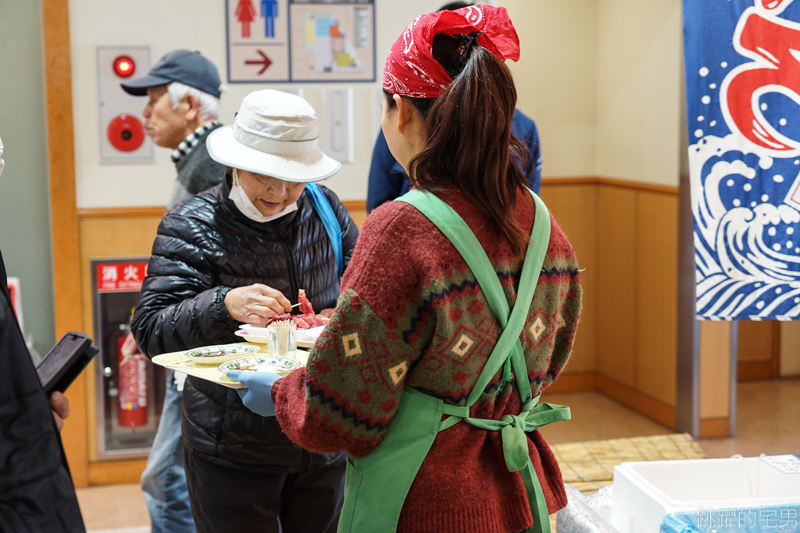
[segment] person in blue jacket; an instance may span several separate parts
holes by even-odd
[[[367,201],[367,212],[369,213],[383,203],[394,200],[410,190],[411,184],[403,168],[394,158],[390,152],[383,133],[379,131],[373,152],[368,180]],[[512,133],[529,148],[530,153],[523,170],[528,179],[529,187],[538,194],[540,190],[542,159],[538,132],[534,121],[520,111],[516,109],[512,124]],[[441,7],[438,11],[460,9],[472,5],[465,2],[451,2]]]

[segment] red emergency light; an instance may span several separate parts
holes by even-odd
[[[115,58],[113,62],[113,67],[114,71],[118,76],[123,78],[127,78],[133,75],[135,71],[135,63],[133,59],[126,55],[122,55]]]

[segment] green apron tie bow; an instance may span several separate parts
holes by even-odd
[[[508,471],[519,472],[526,490],[534,524],[529,530],[535,533],[550,533],[548,511],[540,482],[530,459],[527,434],[549,423],[570,419],[570,408],[546,403],[538,405],[539,396],[533,399],[520,337],[524,326],[547,250],[550,233],[550,217],[542,201],[532,192],[536,208],[536,216],[520,279],[517,297],[512,312],[496,273],[478,240],[463,220],[446,204],[430,193],[414,189],[398,200],[410,203],[431,220],[454,245],[472,271],[503,330],[464,406],[447,405],[440,399],[411,388],[405,388],[398,410],[382,442],[375,451],[363,458],[349,458],[345,483],[345,498],[338,529],[339,533],[390,533],[396,530],[403,504],[409,489],[437,434],[462,421],[488,431],[500,431],[504,458]],[[519,415],[504,415],[499,420],[470,418],[470,409],[484,392],[488,384],[502,368],[501,385],[513,378],[524,408]]]

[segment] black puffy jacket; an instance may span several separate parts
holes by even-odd
[[[132,322],[132,331],[143,352],[150,356],[208,345],[242,341],[234,334],[239,324],[228,313],[224,303],[225,294],[233,288],[261,283],[281,291],[291,302],[296,303],[299,289],[304,289],[315,310],[334,307],[338,296],[339,280],[333,248],[321,220],[313,208],[307,192],[300,197],[297,211],[270,222],[259,223],[246,218],[229,198],[230,179],[220,185],[180,203],[167,214],[160,224],[142,290]],[[275,417],[264,418],[248,410],[234,390],[189,376],[183,394],[183,433],[187,447],[207,460],[224,466],[269,472],[293,472],[327,462],[329,457],[309,453],[293,444],[282,432]],[[350,260],[359,231],[334,192],[323,187],[341,226],[345,267]]]

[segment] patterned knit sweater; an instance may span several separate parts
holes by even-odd
[[[289,439],[314,452],[346,450],[356,458],[370,454],[381,443],[397,410],[403,387],[412,387],[455,405],[464,405],[502,330],[472,273],[451,243],[425,216],[408,204],[392,201],[375,210],[366,221],[352,259],[343,278],[337,309],[310,355],[308,365],[277,381],[272,390],[279,422]],[[516,532],[532,525],[533,521],[521,475],[506,470],[500,434],[461,423],[439,433],[406,498],[397,531],[402,532],[470,533],[475,532]],[[581,284],[573,249],[553,218],[548,251],[521,338],[534,397],[558,376],[569,358],[581,307]],[[436,193],[463,218],[476,235],[494,265],[512,309],[523,261],[515,259],[505,238],[459,192]],[[540,479],[550,514],[567,504],[559,466],[546,442],[537,431],[528,434],[530,457]],[[520,397],[512,381],[498,390],[502,368],[471,409],[471,417],[498,419],[521,411]],[[520,193],[516,217],[521,227],[530,233],[534,217],[533,201],[529,193]]]

